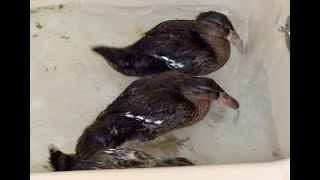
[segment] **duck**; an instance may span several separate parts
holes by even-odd
[[[233,109],[239,109],[239,102],[222,89],[213,79],[205,77],[193,77],[178,71],[168,71],[161,73],[147,76],[139,78],[131,83],[107,108],[99,114],[92,124],[88,125],[78,139],[75,150],[76,154],[83,157],[86,157],[104,148],[115,148],[128,141],[135,141],[142,144],[155,139],[160,136],[176,129],[188,127],[195,124],[203,119],[210,109],[211,102],[216,100],[224,104]]]
[[[143,37],[131,45],[121,48],[98,45],[91,47],[91,50],[104,58],[111,67],[124,75],[131,76],[144,76],[172,70],[180,71],[193,76],[207,75],[220,69],[226,64],[230,56],[230,43],[236,47],[242,53],[246,52],[245,45],[235,30],[231,22],[226,15],[218,12],[210,11],[200,13],[195,20],[170,20],[162,22],[143,34]]]
[[[89,157],[85,158],[80,157],[75,154],[66,154],[61,151],[54,145],[50,143],[49,147],[49,163],[51,171],[64,171],[87,170],[115,169],[136,168],[141,168],[162,167],[185,166],[191,166],[196,165],[189,160],[189,159],[181,157],[176,157],[164,159],[159,159],[155,158],[149,154],[137,149],[124,148],[114,149],[103,149],[95,153]]]

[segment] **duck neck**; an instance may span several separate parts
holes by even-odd
[[[218,37],[212,37],[214,38],[210,38],[209,41],[207,40],[213,50],[217,56],[217,57],[220,61],[224,61],[224,62],[228,60],[230,56],[230,45],[229,41],[224,38]]]
[[[209,33],[205,31],[200,30],[199,33],[202,38],[209,44],[214,53],[215,57],[215,59],[214,59],[217,63],[217,64],[214,68],[214,69],[218,69],[222,67],[228,60],[230,56],[230,51],[231,51],[229,42],[226,38],[222,37],[213,36]]]
[[[211,100],[210,98],[204,99],[201,98],[201,99],[191,96],[184,96],[190,101],[197,107],[198,111],[198,115],[200,118],[201,119],[208,113],[211,105]]]
[[[208,100],[198,100],[196,104],[197,108],[198,106],[198,111],[200,119],[204,118],[209,111],[211,104],[211,100],[207,99]]]

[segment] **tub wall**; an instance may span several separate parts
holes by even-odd
[[[276,30],[279,25],[285,25],[286,19],[290,12],[290,1],[288,0],[199,0],[175,0],[174,4],[192,5],[197,4],[215,4],[229,8],[245,16],[249,17],[252,23],[259,23],[260,25],[254,29],[250,28],[249,47],[248,51],[257,52],[265,55],[263,59],[268,73],[270,93],[271,93],[272,108],[282,153],[286,158],[290,158],[290,88],[290,54],[286,47],[285,42],[284,35]],[[31,174],[31,179],[59,179],[68,178],[87,179],[86,177],[104,178],[112,176],[118,179],[123,179],[128,176],[143,179],[149,178],[159,179],[164,175],[178,175],[174,178],[182,177],[187,179],[196,176],[200,178],[208,177],[212,178],[217,177],[220,179],[233,179],[235,176],[238,179],[289,179],[289,159],[285,159],[277,162],[235,165],[224,165],[178,168],[145,170],[142,175],[139,170],[123,170],[127,172],[114,171],[86,172],[45,173],[39,173]],[[151,0],[118,0],[116,1],[108,0],[30,0],[30,8],[36,7],[71,2],[75,2],[81,4],[87,2],[96,2],[113,5],[139,6],[144,5],[167,4],[173,4],[172,0],[164,0],[155,2]],[[272,31],[267,35],[261,35],[259,29],[269,28]],[[255,46],[253,39],[267,42],[263,46]],[[232,172],[232,174],[226,172]]]

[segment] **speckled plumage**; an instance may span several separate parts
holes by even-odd
[[[186,158],[178,157],[166,159],[157,159],[150,155],[139,150],[126,148],[122,149],[104,149],[97,152],[92,155],[85,158],[80,157],[74,154],[66,154],[62,152],[56,147],[54,145],[50,145],[49,148],[50,155],[49,159],[49,163],[53,171],[61,171],[84,170],[89,170],[112,169],[137,168],[163,167],[178,166],[190,166],[195,165]]]
[[[230,42],[235,43],[231,39],[226,37],[231,34],[234,39],[240,40],[233,27],[229,19],[221,13],[211,11],[205,12],[199,14],[196,20],[171,20],[162,22],[150,30],[139,40],[135,43],[125,48],[118,48],[99,46],[94,47],[93,50],[104,57],[112,67],[123,74],[133,76],[141,76],[153,74],[171,70],[177,70],[195,76],[208,74],[219,69],[228,61],[230,54]]]
[[[103,112],[101,112],[94,122],[86,128],[78,140],[76,147],[76,153],[81,156],[87,156],[104,148],[114,148],[130,140],[137,140],[142,142],[152,140],[172,130],[185,127],[190,126],[202,120],[209,110],[211,101],[215,99],[220,100],[233,108],[239,108],[238,102],[230,96],[212,79],[203,77],[192,77],[179,72],[170,71],[167,72],[145,77],[132,82]]]

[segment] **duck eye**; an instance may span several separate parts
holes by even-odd
[[[196,95],[200,95],[200,92],[195,90],[191,92],[193,93],[191,94]]]
[[[217,27],[221,27],[222,25],[223,24],[215,20],[209,19],[207,21],[212,24],[216,25]]]
[[[219,92],[215,92],[214,94],[213,92],[213,97],[217,99],[219,98],[220,93]]]

